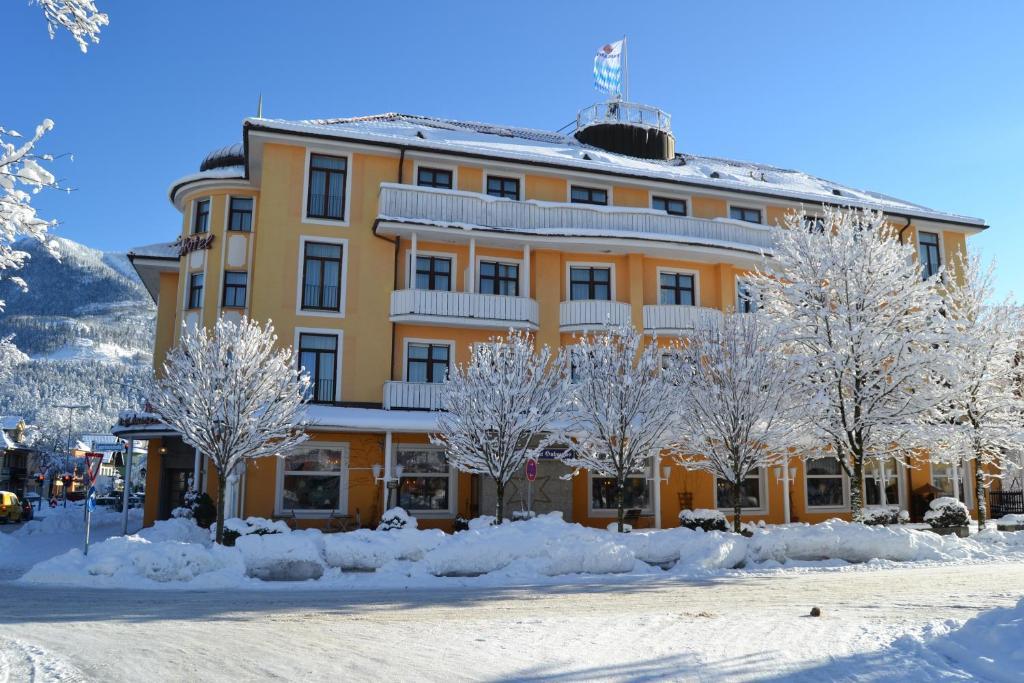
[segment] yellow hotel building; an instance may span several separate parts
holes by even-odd
[[[228,514],[285,519],[297,526],[372,525],[388,505],[402,505],[424,525],[450,529],[456,518],[493,513],[494,489],[487,481],[451,470],[428,438],[436,423],[440,387],[450,366],[468,361],[471,345],[515,327],[534,332],[540,344],[563,345],[607,322],[629,323],[661,338],[714,322],[724,312],[748,305],[742,295],[743,278],[769,248],[769,227],[793,209],[838,205],[880,209],[918,249],[927,271],[949,261],[986,223],[784,169],[675,152],[668,115],[656,109],[622,102],[597,105],[580,113],[575,132],[567,134],[399,114],[307,121],[249,118],[243,122],[241,143],[216,151],[170,188],[170,199],[183,217],[178,242],[141,247],[130,258],[158,306],[154,360],[157,370],[183,325],[211,325],[218,316],[269,319],[313,378],[311,441],[297,453],[252,462],[228,480]],[[823,458],[763,472],[749,480],[744,495],[745,519],[783,522],[787,488],[791,519],[812,522],[849,514],[849,484],[834,460]],[[145,523],[169,516],[193,478],[210,489],[203,459],[160,424],[128,417],[114,431],[124,438],[149,439]],[[676,526],[681,508],[732,508],[730,494],[707,473],[685,471],[666,459],[635,479],[627,498],[640,526]],[[603,527],[614,517],[614,496],[608,481],[584,473],[565,481],[566,468],[555,457],[541,460],[531,494],[536,512],[561,511],[567,520]],[[908,468],[894,463],[867,472],[868,504],[898,505],[917,517],[932,494],[960,495],[972,508],[970,473],[924,462]],[[520,509],[525,498],[525,477],[510,484],[506,510]]]

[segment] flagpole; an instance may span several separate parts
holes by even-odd
[[[628,61],[628,49],[627,38],[624,34],[623,39],[623,80],[624,100],[628,102],[629,98],[628,90],[629,86]]]

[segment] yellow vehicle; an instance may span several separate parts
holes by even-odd
[[[5,491],[0,491],[0,523],[20,522],[22,517],[22,512],[21,503],[17,496],[13,493]]]

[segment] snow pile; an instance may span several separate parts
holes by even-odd
[[[292,530],[283,520],[270,520],[260,517],[250,516],[244,520],[237,518],[226,519],[224,524],[225,532],[230,531],[240,536],[244,536],[252,534],[259,535],[288,533]],[[215,537],[216,529],[211,525],[210,530],[211,539]]]
[[[41,511],[41,515],[23,524],[21,528],[12,533],[17,536],[28,536],[73,533],[84,533],[85,524],[84,509],[82,503],[75,503],[66,508],[59,506],[55,508]],[[93,528],[110,525],[120,525],[122,520],[122,514],[111,508],[103,507],[97,507],[93,513],[91,523]],[[129,520],[131,526],[141,524],[142,510],[138,508],[129,509]]]
[[[320,578],[324,572],[324,564],[322,556],[322,534],[317,530],[304,530],[287,533],[271,533],[267,534],[251,533],[237,539],[235,546],[243,558],[247,575],[254,578],[270,581],[299,581]]]
[[[185,543],[191,543],[203,545],[210,545],[209,535],[206,529],[200,528],[191,518],[173,518],[168,520],[156,521],[152,527],[144,528],[138,532],[138,536],[153,543],[168,541],[175,541]]]
[[[950,661],[955,663],[957,669],[972,678],[989,681],[1019,681],[1024,667],[1024,648],[1020,647],[1024,639],[1024,598],[1013,607],[993,609],[982,613],[967,622],[959,629],[946,636],[926,643],[923,649],[940,655],[940,665]]]
[[[842,560],[851,563],[861,563],[873,560],[886,560],[900,562],[932,560],[937,561],[949,561],[975,559],[993,559],[997,554],[975,540],[936,535],[931,532],[889,527],[869,526],[834,519],[823,523],[767,527],[757,530],[750,540],[748,558],[749,562],[769,562]]]
[[[630,572],[636,564],[636,556],[612,534],[574,524],[563,523],[561,513],[555,512],[526,521],[483,526],[473,525],[470,529],[451,536],[445,543],[427,553],[423,559],[427,571],[434,576],[476,576],[507,569],[508,573],[553,576],[578,573],[601,574]]]
[[[395,507],[389,509],[382,515],[381,520],[377,528],[380,531],[387,531],[405,529],[414,530],[418,528],[418,523],[416,519],[410,515],[403,508]]]
[[[219,546],[207,547],[198,543],[185,543],[177,541],[150,541],[138,536],[113,537],[91,547],[88,557],[76,548],[64,554],[37,564],[26,573],[22,580],[31,583],[75,584],[96,587],[153,587],[163,584],[189,582],[192,588],[213,587],[226,584],[235,585],[244,570],[238,553]]]
[[[4,558],[15,553],[18,546],[18,542],[12,535],[0,533],[0,558]]]
[[[423,559],[424,554],[440,545],[447,537],[445,533],[438,529],[418,531],[414,528],[390,530],[386,533],[362,529],[353,532],[340,534],[328,534],[323,536],[324,558],[329,566],[348,571],[366,571],[375,570],[392,561],[404,561],[417,562]]]

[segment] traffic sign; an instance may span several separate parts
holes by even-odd
[[[528,481],[535,481],[537,476],[537,460],[533,458],[529,458],[526,463],[526,477]]]
[[[97,491],[94,485],[89,487],[87,498],[87,503],[86,503],[88,511],[91,512],[95,510],[96,506]]]

